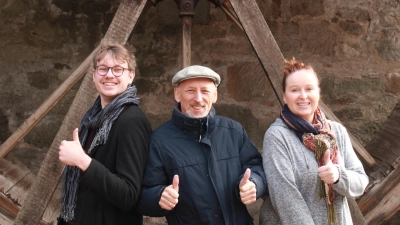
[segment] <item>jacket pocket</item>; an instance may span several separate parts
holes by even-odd
[[[204,161],[205,160],[200,157],[196,156],[197,157],[189,157],[178,159],[174,159],[169,162],[166,163],[166,167],[168,170],[172,170],[184,167],[192,166],[205,163]]]

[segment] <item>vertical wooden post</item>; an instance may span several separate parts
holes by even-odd
[[[192,20],[192,16],[183,16],[182,20],[183,22],[182,41],[182,68],[184,68],[191,65],[191,30]]]

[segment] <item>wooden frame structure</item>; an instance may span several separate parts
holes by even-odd
[[[46,221],[46,210],[55,192],[64,168],[58,160],[58,146],[62,139],[70,136],[70,132],[73,128],[78,126],[78,121],[74,118],[81,118],[86,111],[88,106],[93,102],[98,94],[92,86],[90,75],[85,77],[74,100],[49,150],[35,179],[33,175],[25,176],[25,182],[33,182],[31,186],[26,186],[22,189],[29,191],[20,208],[18,203],[7,201],[7,196],[0,194],[0,212],[14,218],[16,225],[27,225],[46,224],[52,221]],[[388,165],[392,165],[388,168],[380,165],[374,158],[383,158],[378,155],[373,156],[357,140],[354,136],[350,134],[351,141],[356,152],[364,164],[368,173],[376,181],[369,187],[369,192],[363,195],[358,201],[359,210],[356,203],[353,199],[349,200],[355,224],[379,224],[394,215],[400,207],[400,183],[399,168],[397,164],[397,158],[400,154],[400,150],[382,160]],[[245,32],[272,86],[279,101],[282,106],[281,91],[281,69],[284,62],[283,56],[268,26],[259,9],[255,0],[227,0],[219,5],[224,12]],[[85,75],[92,72],[90,66],[93,51],[72,74],[20,127],[0,147],[0,165],[6,164],[3,158],[19,143],[78,81]],[[126,43],[148,0],[123,0],[120,5],[110,26],[102,42]],[[182,17],[183,25],[182,40],[182,67],[190,66],[191,24],[191,16]],[[329,108],[321,101],[320,106],[329,119],[340,122]],[[388,122],[395,120],[400,121],[400,101],[394,111],[395,116],[389,117]],[[390,204],[384,204],[388,197],[394,197],[398,199]],[[399,149],[400,141],[388,140],[395,144],[391,147]],[[398,140],[400,131],[391,137]],[[394,170],[385,178],[382,174],[386,176],[386,170]],[[388,149],[383,149],[380,153],[384,153]],[[398,126],[392,129],[399,130]]]

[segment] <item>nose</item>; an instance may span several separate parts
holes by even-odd
[[[202,96],[201,91],[196,91],[194,99],[195,101],[200,102],[202,101]]]
[[[105,76],[107,77],[111,77],[109,76],[113,77],[114,76],[112,72],[112,68],[108,68],[108,70]]]
[[[307,98],[307,94],[303,89],[300,93],[300,98],[305,99]]]

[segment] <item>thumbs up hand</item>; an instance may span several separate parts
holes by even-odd
[[[178,204],[179,190],[179,177],[178,175],[174,175],[173,181],[172,184],[165,188],[161,196],[159,203],[160,207],[166,210],[171,210]]]
[[[59,147],[59,160],[63,163],[71,166],[75,166],[79,167],[82,171],[85,171],[88,167],[90,165],[91,159],[83,150],[80,143],[78,133],[78,129],[76,128],[73,132],[73,139],[72,141],[68,141],[64,140],[62,141]]]
[[[330,150],[326,150],[326,151],[323,157],[324,161],[324,166],[319,167],[318,170],[318,175],[322,181],[323,181],[327,184],[332,184],[338,180],[339,178],[339,171],[337,167],[333,164],[330,158]]]
[[[243,203],[244,204],[250,204],[256,201],[256,195],[257,191],[254,183],[249,180],[251,174],[251,170],[248,168],[247,168],[243,177],[239,184],[239,187],[241,200]]]

